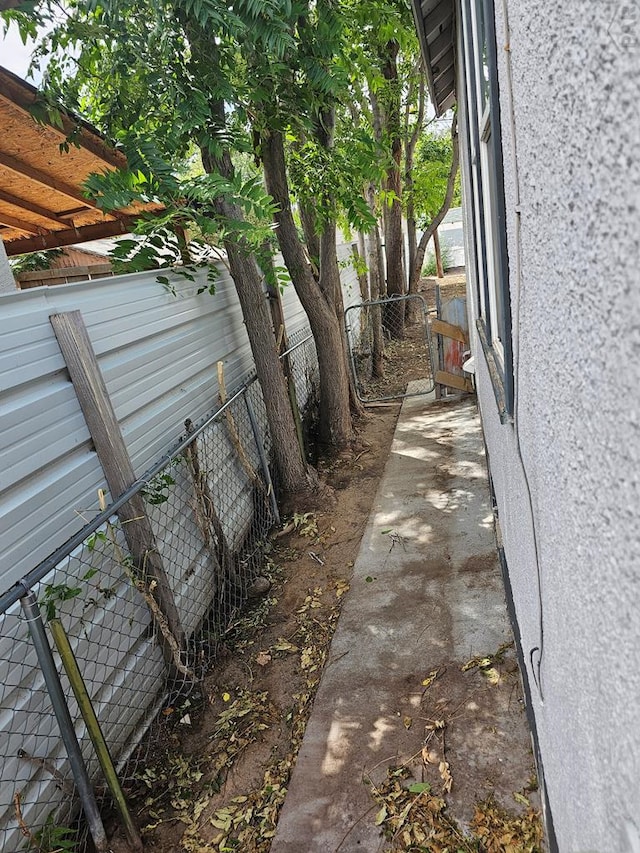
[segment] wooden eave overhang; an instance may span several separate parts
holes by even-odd
[[[419,38],[431,99],[437,115],[441,115],[455,104],[456,98],[455,51],[456,43],[456,25],[455,0],[411,0],[415,23]]]
[[[61,128],[37,123],[30,111],[40,96],[35,88],[4,68],[0,67],[0,211],[0,237],[9,256],[58,247],[130,232],[136,217],[144,212],[161,209],[161,205],[154,203],[134,205],[105,214],[84,194],[83,185],[90,174],[126,167],[126,159],[122,153],[109,146],[96,129],[84,122],[63,116]],[[72,133],[74,141],[65,152],[60,147]]]

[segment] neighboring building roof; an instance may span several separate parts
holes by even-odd
[[[425,65],[430,94],[437,115],[441,115],[453,106],[456,100],[455,57],[455,34],[456,20],[454,0],[412,0],[412,7]]]
[[[451,207],[447,212],[444,217],[441,224],[462,223],[463,219],[461,207]]]
[[[39,98],[38,90],[4,68],[0,67],[0,222],[0,235],[8,256],[57,247],[129,232],[132,228],[134,216],[145,210],[157,210],[162,206],[154,203],[138,204],[105,214],[83,193],[83,184],[90,174],[126,167],[125,156],[107,144],[98,131],[86,122],[63,117],[61,128],[37,123],[30,111]],[[59,149],[71,133],[74,141],[66,152]]]

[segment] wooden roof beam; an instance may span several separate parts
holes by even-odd
[[[86,212],[86,207],[76,207],[62,211],[58,212],[57,216],[64,221],[65,220],[81,213]],[[69,224],[65,222],[66,226]]]
[[[74,187],[68,184],[50,176],[36,168],[27,164],[8,154],[0,152],[0,166],[39,184],[55,191],[67,197],[80,202],[86,207],[92,209],[97,207],[96,203],[91,200],[86,198]]]
[[[68,227],[68,223],[57,214],[33,202],[18,197],[1,189],[0,190],[0,201],[4,202],[25,211],[33,213],[53,224]],[[79,210],[86,210],[86,208],[82,208]]]
[[[14,256],[27,253],[46,250],[63,246],[77,244],[87,241],[122,235],[133,231],[135,224],[135,217],[124,216],[120,219],[107,221],[99,223],[61,231],[46,232],[32,237],[15,239],[3,243],[8,256]]]
[[[33,223],[27,222],[22,219],[0,211],[0,224],[10,228],[16,229],[32,235],[38,235],[44,232],[45,229],[38,226]]]

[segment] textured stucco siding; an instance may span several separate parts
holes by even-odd
[[[12,271],[7,258],[3,243],[0,240],[0,293],[10,293],[16,291],[16,286]]]
[[[506,5],[497,0],[496,19],[517,403],[515,425],[500,425],[488,372],[476,340],[479,400],[518,620],[531,686],[547,789],[561,853],[619,853],[640,850],[640,670],[637,663],[640,644],[640,292],[637,269],[640,244],[640,109],[640,5],[573,0],[562,5],[540,0],[508,0]],[[538,689],[536,647],[542,646]]]

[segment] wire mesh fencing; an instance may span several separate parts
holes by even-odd
[[[318,364],[315,343],[311,334],[307,330],[302,330],[290,337],[288,351],[282,355],[288,362],[295,387],[296,397],[303,418],[312,411],[318,400],[319,388],[319,381]]]
[[[26,845],[38,849],[82,850],[92,795],[105,813],[114,799],[104,783],[90,721],[81,697],[74,693],[72,674],[51,638],[55,625],[68,639],[89,699],[118,775],[125,788],[136,779],[140,780],[172,721],[162,713],[194,693],[214,661],[227,632],[244,605],[263,568],[269,530],[279,518],[269,464],[271,442],[259,383],[250,380],[202,424],[184,423],[184,436],[179,445],[116,501],[105,507],[84,529],[0,599],[0,850],[17,852]],[[291,375],[302,410],[313,405],[318,367],[312,340],[303,336],[288,352]],[[64,713],[71,719],[70,739],[76,738],[79,758],[91,783],[88,801],[70,764],[68,745],[61,740]],[[41,629],[53,654],[51,666],[46,663],[47,650],[36,649],[35,632]],[[50,679],[61,686],[64,708],[56,708]],[[89,821],[94,842],[101,832]],[[30,594],[34,603],[30,612],[25,604]]]
[[[362,402],[385,401],[431,393],[435,388],[433,350],[425,301],[419,296],[408,295],[365,302],[351,306],[345,312],[345,321],[349,343],[351,364],[358,396]]]

